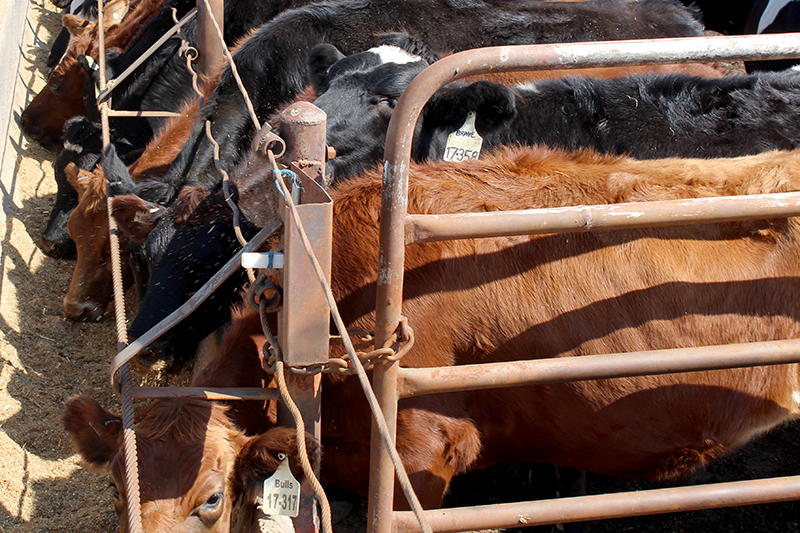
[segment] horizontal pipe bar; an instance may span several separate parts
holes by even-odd
[[[152,117],[173,117],[184,116],[180,113],[163,111],[136,111],[114,110],[108,110],[108,116],[113,117],[143,117],[147,118]]]
[[[441,240],[548,233],[584,232],[605,229],[618,229],[654,226],[669,226],[744,220],[777,218],[800,215],[800,192],[783,193],[627,203],[609,205],[579,206],[494,212],[430,215],[406,215],[405,244],[416,244]]]
[[[415,368],[403,367],[399,369],[401,382],[399,397],[404,398],[436,393],[530,385],[645,375],[652,375],[794,363],[800,361],[800,339],[785,340],[698,347],[543,359],[431,368]]]
[[[271,400],[279,398],[277,389],[245,388],[201,387],[134,387],[132,394],[134,398],[189,398],[211,400]]]
[[[800,499],[800,476],[787,477],[660,489],[529,502],[490,505],[465,508],[430,510],[423,512],[432,529],[439,533],[521,527],[667,513],[788,501]],[[415,533],[421,531],[413,513],[407,511],[394,513],[395,533]]]
[[[106,100],[110,96],[111,92],[159,48],[163,44],[176,33],[192,18],[197,14],[197,7],[190,10],[185,16],[146,50],[139,58],[120,74],[116,77],[108,82],[98,95],[95,101],[98,105]]]

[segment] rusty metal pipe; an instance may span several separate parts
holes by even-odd
[[[800,498],[800,476],[750,481],[743,481],[696,486],[670,488],[529,502],[480,506],[468,508],[429,510],[424,513],[434,530],[440,533],[521,527],[676,512],[796,500]],[[395,533],[410,533],[421,531],[412,512],[397,512],[394,516]]]
[[[133,398],[190,398],[208,400],[278,400],[279,396],[277,389],[243,388],[199,387],[134,387],[132,393]]]
[[[800,215],[800,192],[727,197],[686,199],[677,200],[523,210],[502,212],[435,215],[407,215],[405,222],[405,244],[414,244],[443,240],[548,233],[585,232],[604,229],[618,229],[660,226],[670,226],[745,220],[757,220]]]
[[[714,37],[533,45],[484,48],[454,54],[433,64],[413,80],[398,102],[387,129],[380,227],[380,240],[376,308],[375,339],[378,346],[388,340],[399,323],[402,305],[404,259],[404,240],[409,163],[414,129],[423,106],[435,91],[450,82],[471,74],[528,69],[571,68],[711,60],[770,59],[800,57],[800,34],[775,34],[737,37]],[[391,533],[392,496],[393,476],[388,466],[388,453],[381,446],[371,452],[370,503],[369,532],[374,533]],[[375,372],[373,383],[376,395],[381,399],[381,408],[388,411],[396,391],[397,363]],[[387,416],[388,427],[393,428],[396,421]]]
[[[197,35],[200,54],[198,65],[198,73],[210,78],[221,68],[225,61],[224,52],[225,44],[221,39],[209,15],[213,14],[221,31],[224,27],[224,0],[197,0]]]
[[[399,372],[401,380],[400,398],[446,392],[498,388],[516,386],[645,375],[652,375],[794,363],[800,361],[800,339],[751,343],[581,356],[432,368],[401,368]]]
[[[173,117],[184,116],[180,113],[163,111],[134,111],[112,110],[108,110],[108,117],[142,117],[146,118],[151,117]]]

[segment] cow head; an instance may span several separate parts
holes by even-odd
[[[113,297],[113,274],[110,248],[105,176],[101,167],[92,172],[79,169],[73,164],[69,164],[66,170],[68,179],[77,192],[80,199],[78,205],[70,214],[67,225],[71,239],[75,242],[77,259],[68,291],[63,302],[63,310],[68,319],[79,321],[96,321],[101,319]],[[129,286],[132,280],[131,271],[126,256],[126,242],[120,238],[120,248],[123,255],[121,263],[123,271],[123,286]]]
[[[310,54],[309,64],[312,80],[319,95],[314,104],[327,113],[327,143],[336,149],[337,157],[326,165],[331,178],[338,181],[357,174],[379,162],[382,158],[388,123],[397,101],[409,83],[437,57],[434,52],[428,51],[422,55],[414,55],[423,49],[419,42],[404,34],[393,34],[383,37],[381,46],[345,58],[333,45],[321,44],[313,48]]]
[[[234,232],[231,212],[221,192],[214,193],[200,187],[184,187],[170,209],[147,201],[135,194],[114,196],[112,212],[121,231],[133,244],[131,259],[136,276],[137,288],[142,296],[137,314],[130,325],[129,334],[134,338],[139,337],[180,306],[202,287],[236,252],[240,246]],[[245,280],[244,273],[239,269],[203,302],[199,308],[151,345],[137,361],[145,366],[164,363],[168,366],[185,363],[193,352],[197,342],[212,332],[223,323]],[[248,236],[254,233],[253,228],[245,223],[242,228]]]
[[[419,72],[438,59],[437,54],[424,44],[404,34],[390,34],[383,37],[382,46],[346,58],[333,46],[326,44],[316,46],[312,51],[309,60],[310,75],[320,97],[313,103],[327,113],[327,143],[336,149],[337,157],[326,166],[333,180],[347,179],[380,162],[385,149],[386,131],[397,100]],[[412,154],[417,160],[441,158],[448,135],[463,125],[470,110],[476,113],[476,128],[483,137],[507,126],[516,115],[515,98],[512,89],[486,80],[467,85],[452,84],[438,91],[424,108],[419,120]]]
[[[44,253],[57,259],[74,259],[76,255],[75,244],[68,235],[67,222],[72,211],[77,206],[79,198],[74,187],[69,181],[65,168],[72,162],[78,169],[92,170],[99,159],[102,143],[100,127],[82,116],[76,116],[66,122],[64,128],[64,148],[54,162],[54,174],[57,186],[56,199],[46,227],[41,236],[39,245]]]
[[[221,190],[214,192],[195,186],[185,186],[167,210],[143,198],[160,197],[160,183],[144,182],[137,185],[136,194],[114,196],[112,211],[121,231],[134,245],[131,249],[131,261],[140,295],[138,313],[130,325],[129,335],[139,337],[182,305],[206,283],[241,248],[234,230],[232,213]],[[211,333],[225,322],[232,304],[239,300],[238,292],[246,280],[244,272],[239,268],[191,314],[149,346],[137,362],[149,367],[154,364],[183,364],[191,355],[198,340]],[[241,212],[240,226],[246,240],[277,216],[277,194],[269,162],[250,155],[231,172],[231,190]]]
[[[210,402],[183,399],[155,401],[137,416],[135,430],[137,442],[143,531],[151,531],[227,533],[231,530],[231,518],[234,505],[253,505],[263,481],[275,471],[279,463],[278,454],[287,454],[293,474],[300,481],[303,477],[297,454],[296,432],[292,429],[275,427],[255,436],[247,436],[228,417],[226,407]],[[127,500],[121,419],[105,410],[94,400],[86,396],[78,396],[67,400],[62,420],[76,450],[88,466],[95,469],[110,468],[115,507],[119,517],[121,532],[127,532]],[[306,445],[310,458],[318,457],[318,443],[306,434]]]
[[[87,78],[85,70],[78,65],[77,59],[80,54],[88,54],[94,43],[88,38],[77,38],[72,40],[64,59],[51,73],[44,88],[36,95],[21,114],[20,127],[24,133],[44,146],[51,146],[60,141],[62,130],[67,120],[76,115],[87,115],[81,93],[83,86]]]
[[[96,31],[96,23],[94,17],[90,16],[86,17],[73,14],[65,14],[62,20],[63,25],[73,37],[91,37]],[[106,31],[120,24],[129,10],[130,6],[129,0],[108,0],[104,5],[103,17],[104,27]]]

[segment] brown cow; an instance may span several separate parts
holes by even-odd
[[[86,28],[69,16],[65,16],[64,25],[73,35],[68,49],[61,63],[50,73],[46,85],[33,99],[23,111],[20,118],[20,128],[29,136],[45,146],[60,142],[63,126],[68,119],[76,115],[86,115],[87,111],[82,96],[83,87],[88,77],[86,71],[79,63],[78,59],[80,55],[90,56],[97,62],[99,51],[96,40],[96,28],[92,22]],[[131,12],[122,21],[122,14],[127,13],[127,9],[123,12],[118,9],[110,10],[106,15],[106,30],[105,41],[107,49],[124,49],[131,41],[145,22],[157,14],[163,3],[161,0],[132,0],[130,4]],[[128,0],[116,0],[115,4],[122,4],[127,8]]]
[[[415,331],[416,343],[401,365],[424,367],[770,340],[800,337],[800,318],[796,303],[800,294],[800,229],[795,218],[773,220],[572,234],[472,239],[407,246],[403,313]],[[686,474],[786,420],[797,417],[800,407],[800,376],[795,365],[602,380],[423,396],[400,401],[396,444],[424,507],[438,507],[453,475],[507,461],[536,460],[623,477],[673,479]],[[460,165],[442,162],[411,165],[408,196],[410,213],[484,212],[515,209],[781,192],[800,190],[800,151],[771,153],[733,159],[640,161],[586,151],[573,153],[537,148],[505,149],[490,157]],[[347,327],[373,328],[382,176],[378,169],[335,189],[332,288]],[[369,412],[355,378],[328,375],[323,384],[322,444],[326,452],[322,467],[325,480],[363,494],[368,486]],[[209,475],[196,462],[170,461],[145,448],[139,462],[169,467],[169,477],[184,479],[183,468]],[[70,406],[68,416],[99,428],[106,415]],[[80,431],[69,429],[81,455],[90,459],[99,448]],[[248,369],[230,361],[217,363],[251,381],[260,373],[252,356]],[[222,445],[210,436],[190,452],[198,456]],[[186,492],[155,488],[150,498],[173,498]],[[147,214],[128,199],[142,226],[148,224]]]
[[[252,475],[264,480],[276,470],[278,452],[289,455],[291,468],[296,478],[303,480],[302,470],[298,462],[295,431],[276,426],[275,402],[236,402],[230,407],[218,403],[195,400],[161,400],[153,403],[136,416],[136,430],[142,491],[143,526],[146,531],[228,531],[232,507],[240,498],[254,499],[257,486],[249,482]],[[119,451],[122,444],[120,417],[104,411],[91,397],[77,396],[67,400],[63,422],[86,463],[92,468],[107,468],[110,464],[115,506],[119,514],[122,533],[128,531],[126,508],[127,502],[123,456]],[[265,340],[261,332],[259,317],[253,313],[236,313],[234,326],[226,333],[218,355],[193,381],[193,385],[223,387],[240,386],[261,387],[270,386],[270,377],[260,370],[259,349]],[[172,467],[178,464],[193,464],[197,469],[186,476],[173,476]],[[311,457],[316,457],[318,445],[309,435],[306,445]],[[239,428],[248,428],[247,435]]]
[[[64,313],[68,318],[78,321],[95,321],[102,317],[112,296],[109,248],[107,241],[107,215],[105,208],[91,192],[85,194],[79,191],[80,202],[71,215],[68,223],[70,238],[76,243],[77,261],[69,288],[63,304]],[[198,99],[186,104],[179,117],[170,121],[149,144],[138,160],[129,166],[131,177],[135,182],[161,179],[182,148],[199,113]],[[646,72],[679,72],[712,78],[721,76],[724,72],[719,66],[699,63],[672,65],[659,65],[569,70],[555,70],[494,73],[472,76],[468,80],[488,80],[509,85],[570,75],[581,75],[601,77],[617,77]],[[294,101],[313,101],[316,96],[310,87]],[[280,118],[280,112],[276,112],[267,122],[277,124]],[[209,97],[213,85],[209,84],[204,88],[205,98]],[[92,191],[102,191],[99,185],[88,189]],[[102,179],[99,168],[94,179]],[[127,263],[127,257],[123,257],[123,263]]]

